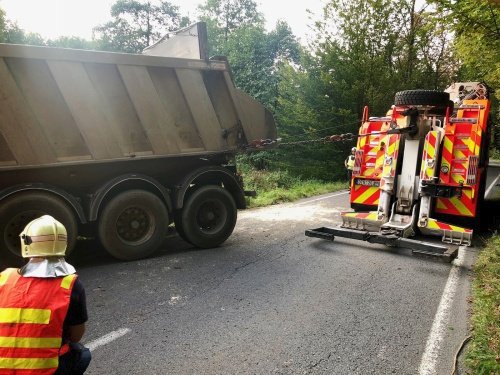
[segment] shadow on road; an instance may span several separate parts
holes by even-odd
[[[200,251],[190,244],[181,239],[175,232],[166,237],[163,244],[160,249],[151,256],[144,259],[132,261],[125,261],[119,260],[111,256],[102,246],[98,240],[94,239],[78,241],[77,245],[73,253],[68,257],[68,261],[78,269],[83,269],[97,266],[101,266],[120,263],[130,263],[161,258],[167,255],[171,255],[193,251]]]

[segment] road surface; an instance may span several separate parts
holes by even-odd
[[[72,259],[87,290],[90,320],[84,342],[93,348],[93,359],[87,374],[442,374],[450,372],[456,349],[467,333],[467,298],[469,291],[469,269],[475,255],[473,247],[462,251],[457,266],[414,257],[406,251],[341,239],[333,243],[304,236],[304,229],[333,224],[339,220],[339,212],[348,206],[348,194],[341,192],[308,199],[295,203],[241,211],[234,235],[219,249],[197,250],[173,235],[165,241],[164,250],[149,259],[127,263],[115,261],[91,243],[82,244],[77,257]]]
[[[485,199],[490,202],[500,203],[500,161],[496,160],[490,160],[490,161],[487,173],[487,177],[485,193]]]

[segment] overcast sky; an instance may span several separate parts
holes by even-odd
[[[45,38],[55,38],[59,36],[79,36],[90,40],[93,27],[110,19],[110,7],[116,0],[0,0],[0,7],[7,13],[7,18],[17,22],[19,26],[27,31],[38,33]],[[295,1],[291,0],[257,0],[260,10],[266,18],[268,31],[275,26],[277,20],[281,19],[287,21],[296,36],[300,37],[303,43],[308,35],[312,35],[308,27],[312,23],[306,10],[310,10],[317,15],[321,14],[324,0]],[[200,0],[170,0],[171,3],[179,6],[183,15],[189,14],[190,18],[196,19],[196,6],[204,1]]]

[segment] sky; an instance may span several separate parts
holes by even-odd
[[[0,0],[0,6],[6,13],[8,19],[17,22],[18,26],[27,31],[40,34],[44,38],[56,38],[60,36],[78,36],[90,40],[92,35],[92,28],[111,19],[110,7],[116,0]],[[312,33],[309,28],[312,22],[306,10],[308,9],[316,15],[315,20],[320,15],[325,0],[294,1],[290,0],[256,0],[260,11],[265,15],[268,30],[273,29],[277,20],[285,20],[291,27],[293,32],[304,44]],[[178,5],[183,15],[189,15],[191,19],[196,19],[196,7],[204,0],[170,0],[171,4]]]

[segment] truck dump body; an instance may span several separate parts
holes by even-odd
[[[255,139],[276,138],[276,128],[272,117],[266,109],[247,95],[234,87],[227,62],[52,48],[0,44],[0,169],[20,169],[31,166],[44,166],[124,159],[192,155],[212,153],[236,152]]]

